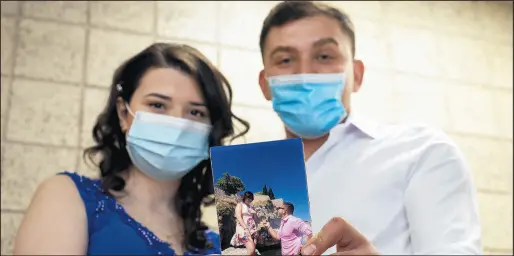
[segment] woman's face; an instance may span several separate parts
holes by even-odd
[[[129,105],[130,109],[134,114],[138,111],[148,112],[182,118],[207,124],[210,124],[209,113],[203,96],[198,83],[187,74],[179,70],[172,68],[155,68],[147,71],[141,79],[138,87],[133,94]],[[130,127],[134,117],[126,112],[119,112],[120,122],[123,132],[126,132]],[[125,109],[125,102],[119,100],[118,105],[118,109]]]
[[[253,202],[253,199],[247,198],[246,198],[244,202],[249,205]]]

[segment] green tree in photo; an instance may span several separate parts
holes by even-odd
[[[269,191],[268,193],[268,189],[266,185],[265,184],[262,190],[262,195],[268,195]]]
[[[232,195],[236,194],[245,190],[245,186],[241,179],[235,176],[231,176],[230,174],[226,173],[224,173],[222,177],[217,180],[216,185],[219,189],[223,190],[226,194],[231,195]]]
[[[268,195],[272,201],[273,200],[275,199],[275,196],[273,192],[272,188],[269,188],[268,193]]]

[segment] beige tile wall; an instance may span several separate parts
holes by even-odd
[[[35,188],[42,179],[62,170],[77,170],[83,173],[94,173],[81,161],[81,149],[91,144],[90,131],[93,121],[103,106],[112,72],[121,61],[154,41],[179,41],[191,44],[202,51],[227,74],[233,84],[237,113],[249,120],[253,126],[246,141],[261,141],[281,138],[283,134],[280,122],[261,95],[257,83],[257,73],[262,66],[258,50],[258,34],[264,15],[275,2],[72,2],[51,1],[25,2],[1,1],[1,14],[1,254],[10,254],[16,228]],[[444,128],[462,148],[474,173],[480,196],[485,251],[492,253],[512,253],[512,187],[513,161],[512,156],[513,88],[512,5],[491,2],[334,2],[347,10],[354,18],[357,29],[357,51],[368,67],[363,90],[355,96],[354,108],[363,114],[388,122],[411,120],[428,122]]]

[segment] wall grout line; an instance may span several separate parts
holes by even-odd
[[[86,5],[86,24],[87,24],[85,34],[84,54],[83,59],[82,77],[80,95],[80,101],[78,121],[78,128],[79,126],[77,137],[78,135],[78,147],[82,146],[83,122],[84,115],[85,109],[85,97],[88,73],[89,46],[90,33],[91,15],[91,2],[87,0]],[[76,158],[77,157],[75,165],[75,171],[78,171],[81,165],[82,157],[81,159],[81,154],[77,154]]]
[[[502,190],[498,190],[482,188],[477,188],[477,190],[479,193],[493,195],[505,196],[512,195],[512,191]]]
[[[153,27],[152,29],[153,39],[152,39],[154,43],[158,40],[158,15],[159,11],[158,6],[158,2],[156,1],[151,2],[153,3],[152,8],[153,6]]]
[[[1,211],[2,215],[3,213],[12,214],[22,214],[26,211],[24,210],[18,209],[2,208]]]
[[[9,75],[10,79],[8,81],[9,87],[7,93],[8,95],[6,100],[7,102],[2,127],[0,127],[1,131],[1,135],[0,137],[1,141],[6,142],[7,138],[10,115],[13,100],[12,99],[14,92],[13,86],[15,81],[15,70],[17,61],[17,57],[19,49],[20,33],[21,19],[21,15],[23,6],[23,2],[18,2],[14,27],[13,48],[11,53],[12,59],[10,64],[11,68]],[[4,161],[4,157],[6,149],[5,147],[0,157],[0,166]],[[0,168],[0,182],[3,177],[4,168]]]
[[[78,150],[79,150],[83,149],[79,146],[59,145],[46,143],[34,142],[30,142],[15,140],[7,140],[5,141],[1,141],[4,143],[4,147],[6,145],[17,145],[33,147],[40,147],[56,149]]]

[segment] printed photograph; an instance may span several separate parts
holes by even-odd
[[[211,147],[211,153],[215,198],[222,251],[222,255],[298,255],[303,244],[312,236],[311,223],[303,150],[303,145],[301,139],[289,139],[285,140],[227,146]]]

